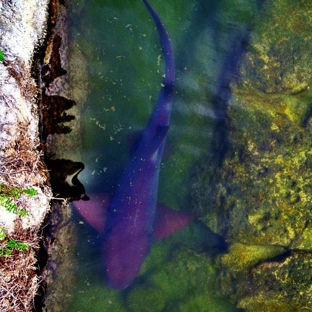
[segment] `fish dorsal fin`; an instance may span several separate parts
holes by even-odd
[[[131,156],[132,155],[133,155],[140,146],[142,144],[146,145],[144,147],[145,149],[147,144],[148,146],[147,150],[152,154],[158,149],[165,139],[167,135],[169,128],[169,126],[157,126],[154,137],[146,139],[145,136],[144,130],[140,130],[129,133],[127,137],[128,144],[128,148]],[[144,142],[145,138],[147,141]]]
[[[169,128],[169,126],[158,126],[156,130],[156,132],[153,138],[151,138],[149,143],[148,144],[148,148],[145,149],[148,151],[148,155],[145,156],[150,156],[154,154],[160,147],[166,138]],[[144,139],[142,139],[141,144],[143,143],[144,145]]]
[[[107,214],[110,202],[110,198],[109,194],[105,193],[103,194],[93,194],[89,195],[90,199],[91,200],[85,201],[82,200],[73,202],[73,204],[77,211],[85,220],[87,222],[95,229],[100,233],[104,233],[107,218]]]
[[[153,239],[160,239],[168,236],[179,230],[189,224],[192,220],[194,216],[191,212],[186,212],[176,211],[171,209],[161,204],[157,205],[156,217],[154,225]]]
[[[127,142],[129,154],[131,156],[134,154],[138,147],[140,143],[143,136],[144,130],[136,130],[138,131],[133,131],[128,134],[127,137]],[[162,158],[163,159],[167,159],[171,152],[170,147],[169,149],[167,145],[165,145],[164,152]]]

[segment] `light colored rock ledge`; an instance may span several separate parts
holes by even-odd
[[[38,234],[43,221],[49,210],[49,204],[52,194],[50,189],[47,185],[47,172],[43,164],[38,130],[39,118],[39,112],[37,102],[39,92],[30,73],[35,47],[42,43],[45,33],[48,10],[48,0],[16,0],[12,1],[0,1],[0,49],[3,53],[5,60],[0,63],[0,182],[10,187],[33,188],[38,192],[36,196],[21,195],[17,202],[18,206],[25,208],[28,212],[28,216],[20,217],[6,210],[0,202],[0,227],[5,231],[9,238],[24,242],[31,246],[28,250],[20,251],[16,250],[8,257],[0,257],[0,311],[30,311],[33,303],[33,298],[38,288],[38,278],[35,273],[36,265],[35,250],[37,250],[39,238]]]

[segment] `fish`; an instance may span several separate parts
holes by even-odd
[[[160,168],[166,139],[169,129],[175,80],[174,55],[170,39],[164,25],[159,16],[147,0],[142,0],[150,14],[156,26],[160,40],[161,48],[165,63],[165,70],[158,99],[147,124],[141,133],[137,145],[133,148],[131,157],[119,181],[112,197],[102,194],[93,197],[90,195],[90,202],[77,202],[75,206],[80,214],[103,235],[103,259],[106,281],[109,287],[116,289],[123,289],[129,286],[139,273],[142,265],[150,251],[153,240],[165,237],[190,223],[193,217],[193,213],[175,211],[157,203]],[[93,213],[94,206],[103,208]]]

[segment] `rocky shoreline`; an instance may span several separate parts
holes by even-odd
[[[4,312],[9,311],[30,311],[34,305],[34,298],[39,288],[38,265],[36,255],[39,250],[40,232],[44,220],[50,209],[50,202],[52,195],[48,180],[48,174],[42,158],[43,154],[39,137],[39,118],[38,109],[39,90],[32,75],[33,58],[37,48],[42,44],[46,34],[49,0],[32,0],[28,1],[18,0],[13,2],[9,1],[0,2],[0,49],[5,59],[0,64],[0,183],[7,189],[1,193],[0,216],[0,226],[3,236],[0,242],[1,250],[12,254],[0,258],[0,310]],[[19,208],[27,212],[23,215],[9,211],[4,202],[3,198],[10,198],[6,203],[14,203]],[[22,190],[21,194],[18,198],[14,198],[12,190]],[[28,196],[24,190],[34,189],[33,196]],[[17,242],[15,246],[10,247],[9,242]],[[25,249],[21,250],[22,245]]]

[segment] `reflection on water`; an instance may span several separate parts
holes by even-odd
[[[80,151],[85,168],[79,175],[87,194],[105,192],[112,193],[129,158],[127,136],[130,132],[144,128],[157,99],[163,72],[163,63],[156,30],[142,1],[75,0],[70,3],[69,12],[71,23],[70,33],[72,42],[77,45],[88,63],[88,98],[82,113],[83,144]],[[219,129],[224,126],[226,103],[230,96],[229,84],[231,80],[238,79],[236,69],[246,43],[253,16],[257,10],[257,1],[236,1],[241,4],[234,9],[235,1],[209,1],[199,0],[189,1],[177,0],[163,3],[162,1],[150,1],[163,20],[171,38],[176,61],[176,91],[174,96],[172,118],[166,146],[165,156],[161,165],[158,200],[173,209],[191,211],[194,204],[191,199],[190,191],[194,165],[205,156],[213,160],[221,155],[214,152],[226,147],[226,134]],[[213,261],[217,254],[226,251],[226,246],[222,238],[212,232],[200,220],[195,220],[191,225],[169,237],[155,242],[135,282],[123,291],[112,290],[105,285],[100,250],[101,243],[99,235],[76,215],[79,226],[77,253],[76,283],[70,293],[70,311],[237,311],[219,293],[217,282],[217,271]]]

